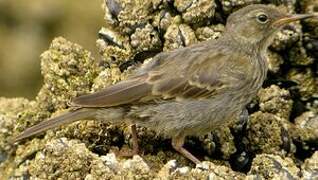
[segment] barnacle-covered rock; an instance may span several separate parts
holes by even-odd
[[[172,15],[172,13],[166,10],[162,10],[156,14],[154,18],[153,25],[153,26],[158,28],[159,34],[162,34],[162,32],[166,31],[169,26],[173,24],[178,23],[181,19],[179,15],[175,16]]]
[[[21,179],[30,178],[29,170],[30,160],[34,158],[35,154],[43,148],[45,144],[45,141],[41,141],[38,139],[33,139],[32,141],[26,142],[26,143],[15,148],[15,156],[8,159],[4,162],[0,164],[0,170],[1,178],[8,179],[12,178]]]
[[[288,120],[292,109],[292,106],[293,102],[291,98],[290,94],[288,90],[282,89],[275,85],[271,85],[270,87],[263,89],[262,89],[258,92],[260,111],[265,112],[273,114],[281,118]]]
[[[314,37],[314,36],[307,33],[305,34],[304,35],[303,40],[304,48],[306,48],[308,54],[312,55],[314,58],[318,58],[318,37]],[[316,64],[318,64],[317,62]]]
[[[141,60],[142,61],[147,58],[152,56],[160,51],[162,47],[162,44],[158,33],[151,24],[147,24],[144,26],[138,27],[133,34],[129,37],[125,35],[122,35],[110,29],[103,28],[99,31],[99,35],[100,39],[97,40],[97,44],[99,51],[102,56],[102,60],[100,64],[104,67],[114,66],[115,65],[119,66],[123,70],[128,68],[130,62],[137,61]]]
[[[216,24],[218,25],[206,26],[197,28],[195,31],[196,36],[199,41],[204,41],[212,39],[216,39],[220,37],[221,36],[225,29],[224,25],[222,24]]]
[[[15,130],[14,127],[16,123],[18,116],[17,114],[21,111],[23,111],[30,103],[27,99],[21,98],[14,98],[10,99],[4,98],[0,98],[0,173],[2,178],[6,179],[6,177],[10,176],[10,175],[14,169],[14,165],[12,162],[12,153],[16,154],[15,148],[13,143],[12,142],[12,138],[14,135]]]
[[[13,99],[0,98],[0,163],[5,160],[7,155],[13,150],[13,145],[11,141],[10,137],[12,137],[14,133],[14,126],[16,122],[18,117],[17,114],[21,111],[23,111],[26,107],[30,105],[30,103],[27,99],[21,98],[11,98]]]
[[[311,14],[312,13],[317,13],[318,11],[318,2],[315,0],[303,0],[299,2],[301,4],[302,12],[305,13]],[[305,25],[308,30],[309,31],[314,35],[318,35],[318,19],[316,18],[311,18],[304,21]]]
[[[297,83],[298,84],[297,87],[301,96],[300,98],[305,101],[308,100],[314,96],[317,96],[318,92],[318,80],[314,78],[314,75],[311,69],[309,68],[304,69],[299,69],[293,68],[295,69],[292,69],[288,72],[287,77],[288,79],[293,81]]]
[[[317,139],[318,141],[318,114],[315,112],[311,111],[307,111],[302,114],[295,119],[295,126],[293,131],[291,131],[292,133],[293,139],[301,144],[302,148],[301,146],[302,149],[311,151],[311,149],[310,145],[316,144],[317,145],[318,144]]]
[[[289,91],[282,89],[275,85],[270,86],[270,87],[260,90],[258,94],[259,102],[259,111],[256,112],[250,115],[249,120],[247,123],[246,132],[246,137],[243,138],[243,141],[247,148],[247,152],[276,154],[279,155],[284,156],[288,153],[294,153],[296,149],[291,139],[290,131],[290,126],[289,117],[291,113],[293,101],[291,99]]]
[[[301,168],[301,178],[305,180],[317,179],[318,177],[318,152],[315,152],[310,158],[306,159]]]
[[[66,103],[73,97],[84,94],[89,92],[91,86],[94,79],[97,75],[97,65],[94,60],[90,53],[77,44],[72,43],[68,41],[63,38],[57,38],[53,40],[51,45],[48,51],[44,52],[41,56],[41,69],[44,80],[44,84],[42,88],[37,97],[38,102],[46,103],[48,107],[53,106],[53,110],[54,109],[66,108]]]
[[[287,12],[291,13],[295,12],[295,4],[298,2],[294,0],[263,0],[264,4],[265,3],[271,4],[277,6],[281,9]]]
[[[44,83],[34,102],[30,104],[27,108],[19,113],[19,117],[15,128],[20,131],[31,125],[49,117],[51,112],[53,112],[59,109],[65,109],[71,98],[88,93],[93,83],[94,78],[97,76],[98,72],[97,64],[92,57],[90,52],[87,51],[78,45],[70,42],[61,37],[53,40],[49,49],[41,55],[41,69],[44,80]]]
[[[85,146],[85,144],[73,140],[69,141],[65,138],[60,139],[56,139],[48,142],[45,146],[43,150],[36,153],[35,158],[31,162],[29,166],[29,173],[31,178],[50,179],[59,179],[57,178],[66,179],[80,179],[84,177],[89,173],[92,160],[98,158],[98,156],[89,151]]]
[[[106,22],[112,25],[112,24],[116,24],[116,29],[120,30],[121,33],[129,34],[133,32],[136,28],[144,25],[152,18],[151,13],[152,13],[154,9],[152,1],[146,1],[134,0],[130,1],[120,0],[105,0],[103,7],[104,7],[105,11],[105,18]]]
[[[175,160],[174,162],[173,160],[167,163],[157,174],[157,178],[162,179],[160,178],[167,179],[219,179],[244,179],[245,175],[242,174],[237,172],[232,171],[229,167],[222,165],[218,165],[211,162],[201,162],[203,163],[197,165],[196,168],[191,168],[186,166],[182,167],[178,167],[178,165]]]
[[[107,66],[111,64],[120,65],[125,63],[130,60],[133,56],[133,51],[130,45],[128,37],[120,34],[117,32],[110,29],[104,28],[102,28],[99,32],[99,37],[100,37],[97,41],[97,46],[99,50],[99,52],[102,57],[102,65]]]
[[[294,164],[293,160],[287,157],[283,159],[280,156],[267,154],[260,154],[255,157],[253,161],[251,169],[248,173],[249,177],[253,179],[299,179],[300,170],[297,168],[296,164]]]
[[[213,156],[216,151],[216,146],[215,139],[212,134],[210,134],[203,136],[199,137],[201,142],[202,142],[201,146],[206,153],[207,155],[212,156]]]
[[[215,10],[216,6],[214,0],[198,0],[200,1],[194,0],[176,0],[175,2],[174,0],[174,5],[179,12],[182,13],[182,17],[184,21],[188,24],[192,24],[199,25],[205,21],[211,19],[214,15]]]
[[[104,18],[106,22],[106,24],[111,25],[118,25],[118,16],[120,12],[122,9],[122,1],[118,0],[104,0],[104,4],[103,2],[102,6],[104,10]]]
[[[234,138],[230,131],[231,130],[227,127],[225,128],[219,129],[215,131],[215,135],[217,136],[218,142],[220,146],[221,147],[216,147],[221,149],[220,150],[222,153],[224,159],[229,159],[231,155],[235,153],[236,152],[236,148],[234,142]]]
[[[108,28],[102,27],[98,33],[100,39],[104,41],[104,44],[99,44],[100,42],[98,41],[98,45],[111,46],[116,46],[120,48],[129,48],[128,43],[128,38],[126,36],[122,35],[119,33],[115,31]]]
[[[107,68],[100,72],[98,76],[94,79],[94,83],[92,86],[92,91],[95,92],[110,85],[114,84],[126,78],[126,73],[122,73],[117,65],[111,65],[111,67],[109,68]]]
[[[79,141],[71,140],[64,138],[49,141],[47,142],[43,149],[37,152],[34,159],[24,165],[27,167],[30,178],[51,179],[102,179],[125,178],[131,179],[132,178],[139,178],[150,179],[154,177],[150,174],[150,169],[140,156],[135,156],[131,159],[125,160],[118,160],[114,154],[108,154],[105,156],[99,156],[93,153],[86,148],[84,143],[80,143]]]
[[[303,113],[303,114],[295,119],[295,124],[298,128],[303,129],[307,131],[312,131],[314,137],[318,138],[318,114],[312,111],[310,111]]]
[[[276,51],[282,51],[287,49],[288,48],[292,47],[292,45],[296,43],[300,38],[302,32],[301,31],[301,27],[298,21],[294,23],[289,25],[284,28],[284,29],[277,33],[273,42],[270,47]]]
[[[299,43],[301,45],[292,47],[289,51],[289,60],[292,66],[293,65],[306,66],[311,65],[314,61],[314,59],[308,55],[305,48]]]
[[[279,72],[280,68],[280,67],[284,62],[284,61],[281,55],[273,51],[268,51],[268,63],[269,71],[270,71],[274,73],[275,73]]]
[[[135,50],[136,51],[140,52],[145,51],[152,51],[158,49],[160,49],[161,45],[161,41],[159,37],[158,32],[154,30],[153,26],[149,24],[148,23],[145,27],[141,28],[136,28],[135,32],[130,36],[131,38],[131,45]]]
[[[227,14],[228,14],[238,9],[251,4],[257,4],[261,2],[261,0],[221,0],[220,3],[221,1],[223,11]]]
[[[279,117],[273,114],[260,112],[256,112],[250,116],[250,120],[247,125],[247,136],[245,140],[248,147],[250,151],[255,152],[269,153],[274,154],[285,155],[286,153],[295,151],[294,146],[291,141],[290,136],[288,132],[288,120]]]
[[[63,137],[74,139],[79,139],[83,143],[85,143],[87,147],[90,151],[99,153],[100,154],[104,154],[110,150],[114,145],[119,146],[123,143],[123,134],[120,128],[112,125],[97,121],[86,119],[88,120],[83,120],[67,125],[65,125],[52,131],[47,131],[46,139],[53,139]],[[54,116],[60,115],[62,113],[55,113]]]
[[[119,174],[117,175],[120,177],[126,177],[129,179],[137,178],[138,179],[150,179],[151,177],[150,175],[149,177],[150,169],[149,167],[140,156],[136,155],[131,159],[129,159],[123,162],[120,169],[121,170]]]
[[[167,30],[167,31],[164,36],[165,40],[164,47],[164,51],[167,51],[175,49],[182,47],[188,46],[196,42],[197,42],[197,40],[194,32],[191,28],[191,27],[185,24],[179,24],[181,25],[172,24]]]

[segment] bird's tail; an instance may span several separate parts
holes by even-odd
[[[73,110],[64,114],[44,121],[25,130],[20,134],[16,137],[14,138],[14,142],[16,142],[48,130],[62,125],[71,123],[80,120],[87,118],[94,118],[96,110],[94,109],[84,108],[80,108],[82,109]]]

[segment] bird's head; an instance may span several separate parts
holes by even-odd
[[[317,15],[311,14],[296,14],[290,15],[273,6],[257,4],[258,5],[250,5],[240,9],[229,16],[227,20],[226,29],[226,33],[239,42],[247,45],[250,44],[258,44],[266,48],[267,48],[274,38],[276,32],[286,25],[291,22],[316,16]]]

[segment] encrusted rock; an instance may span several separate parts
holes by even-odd
[[[292,109],[292,106],[293,102],[291,98],[290,94],[288,90],[282,89],[275,85],[271,85],[270,87],[263,89],[262,89],[258,92],[260,111],[265,112],[273,114],[281,118],[288,120]]]
[[[159,172],[157,176],[158,179],[211,179],[244,179],[245,175],[242,174],[237,172],[232,171],[229,167],[221,165],[218,165],[211,162],[201,162],[203,163],[197,165],[196,168],[182,167],[178,167],[175,161],[169,161]]]
[[[164,36],[165,40],[164,47],[164,51],[166,51],[176,49],[182,47],[188,46],[197,42],[197,40],[194,32],[191,28],[191,27],[185,24],[182,24],[178,25],[171,25],[167,30],[167,31]]]
[[[44,80],[44,85],[38,95],[37,101],[45,102],[48,106],[53,106],[54,109],[65,108],[68,101],[73,97],[84,94],[89,92],[93,80],[97,75],[97,67],[95,62],[91,55],[91,53],[85,50],[80,46],[76,44],[72,43],[68,41],[63,38],[57,38],[53,40],[49,50],[45,52],[41,56],[41,69]]]
[[[291,99],[289,91],[282,89],[275,85],[270,86],[270,87],[260,90],[258,94],[259,100],[260,111],[254,113],[250,116],[250,120],[247,124],[247,137],[250,144],[249,149],[253,151],[284,155],[287,153],[296,151],[294,145],[291,141],[291,136],[289,132],[290,126],[289,118],[292,108],[293,101]]]
[[[173,16],[172,13],[166,10],[162,10],[155,15],[153,25],[158,28],[159,32],[159,34],[162,34],[163,31],[166,31],[169,26],[178,22],[182,20],[181,19],[180,16]]]
[[[257,152],[269,153],[273,154],[286,155],[287,152],[294,152],[295,150],[288,132],[288,120],[279,117],[273,114],[260,112],[256,112],[250,116],[250,120],[247,125],[247,139],[245,139],[246,143],[248,144],[248,148],[250,151]]]
[[[295,125],[300,129],[306,129],[306,131],[312,131],[314,137],[318,138],[318,114],[312,111],[310,111],[303,113],[303,114],[295,119]]]
[[[301,100],[305,100],[304,101],[308,100],[313,97],[317,97],[318,95],[318,79],[315,79],[312,70],[309,68],[305,68],[307,69],[292,69],[288,72],[287,77],[289,79],[297,83],[298,84],[297,87],[301,96]]]
[[[305,48],[301,45],[297,46],[295,46],[289,50],[289,58],[290,62],[292,65],[305,66],[311,65],[314,61],[314,59],[308,55]]]
[[[30,163],[28,170],[31,178],[50,179],[59,179],[57,178],[66,179],[79,179],[85,177],[85,175],[89,173],[92,160],[98,158],[98,156],[89,151],[85,146],[85,144],[73,140],[69,141],[65,138],[60,139],[56,139],[48,142],[45,146],[43,150],[38,152],[35,157]]]
[[[105,0],[103,6],[103,7],[105,11],[105,17],[106,23],[112,25],[116,25],[116,29],[120,29],[122,33],[124,33],[128,34],[132,32],[138,27],[142,26],[147,23],[148,20],[151,19],[151,15],[150,15],[154,8],[152,2],[153,1],[144,1],[134,0],[130,1],[120,0]]]
[[[11,141],[10,137],[12,137],[14,133],[14,128],[16,121],[18,117],[17,114],[28,106],[30,105],[30,103],[27,99],[21,98],[11,98],[13,99],[0,98],[0,163],[5,160],[7,155],[12,152],[13,145]]]
[[[299,179],[300,170],[297,167],[294,163],[292,159],[286,157],[284,159],[279,156],[275,155],[265,154],[261,154],[256,156],[253,162],[251,169],[248,173],[248,177],[251,177],[251,179]]]
[[[102,28],[99,33],[100,39],[97,40],[97,44],[99,51],[100,55],[102,56],[102,60],[103,64],[102,65],[108,66],[111,64],[120,65],[130,60],[133,56],[134,55],[131,47],[129,42],[129,38],[126,36],[121,35],[118,33],[106,28]]]
[[[303,14],[304,13],[317,13],[318,11],[318,2],[315,0],[303,0],[299,2],[301,5]],[[316,18],[311,18],[313,19],[309,19],[305,20],[305,24],[309,31],[313,33],[314,35],[318,35],[318,19]]]
[[[277,51],[281,51],[286,50],[286,49],[291,47],[300,39],[301,35],[301,27],[298,22],[296,22],[285,27],[284,29],[277,33],[277,34],[272,44],[271,43],[271,48]]]
[[[234,142],[234,138],[230,131],[231,130],[227,127],[225,128],[219,129],[215,131],[215,135],[217,136],[219,141],[220,147],[216,147],[221,149],[219,150],[222,152],[224,160],[225,159],[229,159],[230,156],[236,152],[236,148]]]
[[[228,14],[242,7],[252,4],[257,4],[261,2],[261,0],[222,0],[221,2],[223,11],[227,14]]]
[[[180,13],[182,13],[182,17],[186,23],[191,24],[199,25],[205,21],[212,19],[214,15],[215,10],[216,6],[214,0],[198,0],[200,1],[194,0],[177,0],[173,2],[175,6]]]
[[[317,139],[318,141],[318,116],[316,112],[311,111],[307,111],[302,114],[295,119],[295,126],[292,132],[293,139],[297,142],[300,143],[302,149],[306,151],[315,151],[315,147],[311,147],[316,144],[318,144]]]
[[[225,28],[223,24],[217,24],[219,25],[206,26],[197,28],[195,31],[196,36],[199,41],[204,41],[212,39],[216,39],[220,37],[224,31]]]
[[[58,109],[64,109],[67,107],[67,103],[71,98],[88,93],[93,83],[94,78],[97,76],[98,72],[97,64],[92,57],[90,52],[87,51],[78,45],[70,42],[61,37],[53,40],[50,46],[49,50],[45,51],[41,56],[41,71],[44,79],[44,83],[34,103],[19,114],[18,124],[16,128],[20,130],[25,128],[28,125],[36,123],[39,121],[49,117],[50,113],[55,111]]]
[[[159,49],[161,46],[161,41],[157,32],[158,31],[155,31],[152,25],[148,24],[143,28],[136,28],[135,32],[131,35],[131,42],[132,48],[133,48],[137,51],[141,52],[142,51],[150,51],[155,49]]]
[[[315,152],[310,158],[306,159],[304,163],[301,168],[301,178],[305,180],[318,179],[318,152]]]
[[[284,61],[280,54],[277,53],[272,51],[268,51],[268,55],[269,71],[270,71],[274,73],[278,73],[280,69],[280,67],[284,62]]]

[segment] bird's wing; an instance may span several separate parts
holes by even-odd
[[[178,63],[179,67],[170,65],[172,68],[168,71],[152,71],[148,73],[148,77],[147,79],[148,83],[153,85],[152,94],[164,98],[197,98],[201,99],[208,98],[220,93],[224,93],[230,89],[238,88],[239,85],[247,79],[250,66],[244,66],[248,60],[247,57],[239,56],[236,54],[228,53],[220,51],[213,51],[211,52],[204,52],[204,54],[198,55],[193,55],[193,59],[191,61],[191,55],[186,59]],[[182,62],[187,65],[182,65]],[[185,61],[189,60],[189,62]]]
[[[104,89],[98,92],[86,95],[80,96],[76,98],[72,101],[71,105],[81,107],[108,107],[115,106],[123,104],[126,104],[137,100],[145,96],[151,92],[151,85],[145,83],[146,77],[148,76],[144,75],[136,78],[131,79],[123,81],[111,86]]]
[[[236,86],[238,81],[245,78],[245,73],[238,67],[241,60],[236,60],[235,56],[231,55],[222,51],[218,51],[206,52],[208,50],[199,45],[198,48],[186,48],[173,52],[168,55],[161,56],[165,59],[159,59],[161,63],[151,63],[151,65],[145,68],[136,76],[106,88],[102,91],[91,94],[78,97],[73,100],[73,105],[81,107],[108,107],[141,102],[150,101],[154,99],[187,98],[208,98],[219,92]]]

